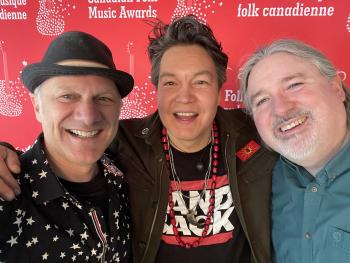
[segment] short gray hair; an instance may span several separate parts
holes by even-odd
[[[276,53],[287,53],[310,61],[313,65],[317,67],[320,72],[326,79],[330,80],[338,75],[338,71],[328,58],[318,50],[300,41],[291,39],[282,39],[272,42],[270,45],[264,46],[256,50],[248,59],[243,66],[239,70],[238,78],[240,82],[240,91],[242,95],[245,104],[246,110],[251,115],[251,106],[249,101],[247,97],[247,92],[249,77],[252,70],[257,63],[263,59]],[[347,114],[347,123],[350,128],[350,93],[346,85],[342,79],[342,87],[345,93],[346,98],[345,99],[344,104]]]

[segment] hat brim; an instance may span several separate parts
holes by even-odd
[[[121,98],[125,97],[132,91],[134,84],[134,80],[132,76],[126,72],[108,68],[92,67],[70,66],[54,64],[35,63],[27,66],[24,68],[21,74],[21,79],[24,85],[32,92],[41,84],[46,80],[52,77],[59,76],[68,75],[66,76],[75,75],[95,75],[105,77],[110,79],[114,81],[120,94]]]

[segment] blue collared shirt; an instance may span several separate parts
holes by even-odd
[[[282,157],[278,160],[273,172],[272,187],[272,233],[273,253],[274,257],[273,262],[278,263],[350,263],[350,142],[348,142],[342,150],[321,170],[314,177],[303,168],[292,163]]]

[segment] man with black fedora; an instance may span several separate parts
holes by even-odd
[[[43,132],[39,135],[32,148],[20,156],[21,172],[17,177],[21,187],[21,194],[14,201],[6,202],[0,198],[0,262],[129,262],[131,258],[131,225],[128,206],[127,192],[123,173],[118,169],[105,151],[117,133],[119,123],[118,119],[122,103],[121,98],[125,97],[133,88],[133,78],[125,72],[116,69],[111,52],[105,44],[90,34],[75,31],[64,33],[51,42],[41,62],[28,65],[21,74],[21,79],[29,91],[36,118],[41,123]]]

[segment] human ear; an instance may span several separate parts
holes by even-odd
[[[30,96],[31,102],[33,106],[34,111],[37,121],[41,123],[41,116],[40,111],[41,113],[40,102],[39,95],[37,94],[35,95],[31,93]]]

